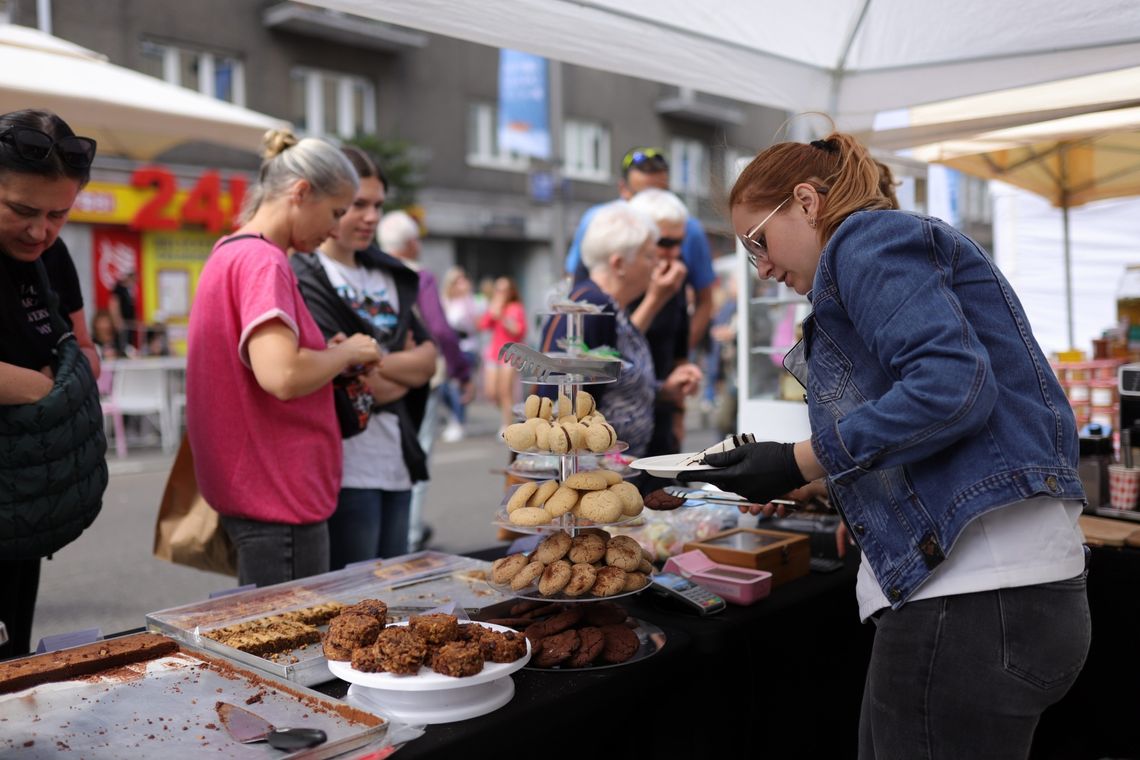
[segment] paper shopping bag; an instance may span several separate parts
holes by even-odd
[[[233,576],[237,575],[236,550],[222,526],[218,514],[201,495],[197,485],[192,454],[188,439],[184,434],[166,484],[156,524],[153,553],[158,558],[199,569]]]

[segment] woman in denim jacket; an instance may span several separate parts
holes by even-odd
[[[812,438],[795,443],[761,442],[705,458],[720,470],[693,474],[762,504],[821,476],[863,556],[856,587],[861,616],[878,626],[861,709],[860,758],[1027,757],[1040,713],[1066,693],[1083,665],[1090,641],[1084,550],[1077,522],[1084,496],[1076,469],[1078,439],[1072,411],[1008,282],[978,244],[938,219],[894,210],[880,167],[854,138],[837,132],[823,141],[777,144],[758,155],[739,177],[730,196],[732,223],[761,279],[774,279],[810,299],[814,310],[804,322],[804,341],[788,356],[805,370]]]

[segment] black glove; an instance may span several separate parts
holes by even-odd
[[[683,482],[698,481],[710,483],[724,490],[735,493],[750,501],[763,504],[782,496],[806,483],[795,460],[793,443],[759,442],[743,445],[725,452],[705,455],[704,464],[721,469],[709,470],[696,470],[678,473],[677,479]]]

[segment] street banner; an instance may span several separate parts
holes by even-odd
[[[514,50],[502,49],[500,53],[499,80],[499,114],[498,129],[499,149],[504,154],[512,152],[547,160],[551,157],[551,138],[549,124],[547,77],[547,61],[542,57]]]

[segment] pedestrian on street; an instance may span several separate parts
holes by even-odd
[[[74,540],[98,516],[108,479],[102,414],[96,382],[101,366],[84,317],[84,304],[74,263],[58,235],[82,187],[87,183],[96,148],[95,140],[77,136],[61,117],[43,110],[26,110],[0,115],[0,448],[4,453],[0,460],[0,620],[8,629],[8,643],[0,643],[0,659],[28,654],[42,559]]]
[[[358,187],[357,173],[340,149],[314,138],[299,140],[286,130],[268,131],[259,184],[250,190],[237,232],[218,241],[203,270],[189,322],[187,372],[187,427],[201,494],[221,514],[221,523],[237,549],[239,584],[270,585],[329,571],[329,536],[326,521],[336,507],[342,472],[341,436],[333,405],[332,379],[347,370],[368,372],[382,358],[376,339],[361,333],[326,340],[304,302],[287,258],[296,251],[314,251],[336,228],[355,198]]]

